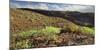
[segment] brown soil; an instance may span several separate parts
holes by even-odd
[[[78,34],[72,33],[67,33],[69,32],[60,34],[56,40],[47,40],[46,37],[40,36],[42,37],[31,37],[30,40],[33,46],[32,48],[36,48],[47,47],[52,47],[65,46],[69,46],[82,45],[90,45],[94,44],[94,38],[95,37],[86,35],[79,33]]]

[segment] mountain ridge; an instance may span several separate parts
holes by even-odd
[[[36,9],[22,8],[17,8],[19,9],[26,10],[39,13],[42,14],[49,16],[53,17],[51,16],[59,17],[69,20],[75,23],[76,24],[78,24],[84,26],[85,25],[94,26],[94,13],[84,13],[76,11],[54,11],[44,10]]]

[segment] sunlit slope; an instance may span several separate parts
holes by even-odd
[[[78,28],[78,26],[70,21],[69,21],[66,19],[59,17],[55,16],[57,17],[53,16],[49,16],[42,14],[32,11],[25,10],[19,9],[11,9],[11,14],[10,12],[11,16],[11,19],[10,17],[11,21],[10,24],[11,22],[11,32],[14,33],[15,33],[27,30],[34,29],[38,29],[43,28],[47,26],[51,26],[58,27],[66,29],[70,31],[71,30],[72,31],[76,31]],[[63,17],[63,16],[62,15],[62,17]]]

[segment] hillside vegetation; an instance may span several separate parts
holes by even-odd
[[[11,36],[10,47],[12,50],[15,49],[29,48],[33,48],[48,47],[66,46],[80,45],[93,44],[94,44],[94,32],[95,34],[94,27],[94,18],[93,13],[86,13],[74,12],[70,12],[52,11],[39,10],[25,9],[10,9],[10,30]],[[78,14],[80,15],[75,15]]]

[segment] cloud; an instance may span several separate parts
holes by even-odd
[[[48,10],[48,6],[47,5],[43,3],[39,3],[27,2],[23,2],[17,1],[19,2],[10,2],[10,7],[13,8],[25,8],[38,9],[43,9]]]
[[[55,4],[48,4],[49,10],[63,10],[59,5]]]
[[[26,8],[37,9],[41,9],[48,10],[48,6],[46,4],[42,3],[38,3],[34,4],[32,3],[28,3],[27,6],[23,6]]]
[[[64,10],[74,11],[87,12],[94,12],[94,7],[92,6],[80,5],[72,5],[70,6],[64,7]]]
[[[43,9],[48,10],[49,9],[47,5],[48,4],[40,3],[39,2],[38,9]]]
[[[84,9],[79,10],[82,12],[95,12],[95,7],[93,6],[86,6],[86,8]]]
[[[18,8],[23,7],[21,5],[13,3],[14,2],[10,2],[10,8]]]
[[[20,1],[18,2],[10,2],[10,7],[15,8],[25,8],[38,9],[49,10],[53,10],[66,11],[73,11],[86,12],[94,12],[95,10],[94,11],[94,6],[88,5],[77,5],[69,4],[65,4],[51,3],[47,3],[33,2],[28,2]]]
[[[81,6],[75,5],[77,6],[73,5],[71,6],[64,7],[65,10],[70,10],[75,11],[76,9],[76,11],[87,8],[85,6]]]

